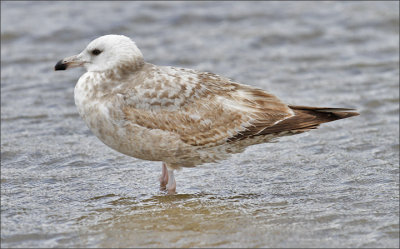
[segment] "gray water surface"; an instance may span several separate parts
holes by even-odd
[[[1,1],[1,247],[399,247],[399,2],[98,2],[7,2]],[[59,59],[78,53],[94,38],[110,33],[126,35],[134,39],[148,62],[213,72],[246,84],[266,89],[287,103],[301,105],[357,108],[360,116],[321,125],[320,129],[299,135],[281,138],[279,142],[253,146],[226,161],[183,170],[176,173],[178,195],[167,196],[157,187],[162,163],[138,160],[118,153],[101,143],[88,129],[77,113],[73,97],[73,88],[84,69],[54,72],[53,67]]]

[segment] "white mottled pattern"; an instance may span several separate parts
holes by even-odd
[[[241,152],[248,146],[269,141],[280,136],[299,133],[316,127],[319,123],[312,123],[302,117],[302,111],[295,112],[274,96],[263,90],[240,84],[215,74],[180,68],[153,65],[145,62],[141,53],[133,41],[124,36],[107,35],[93,41],[79,54],[60,61],[61,66],[84,66],[88,72],[81,76],[75,88],[75,102],[80,115],[95,135],[108,146],[124,154],[142,159],[165,162],[169,168],[190,167],[227,158],[230,154]],[[285,120],[300,115],[290,126]],[[295,122],[305,122],[305,126],[299,126]],[[277,124],[282,123],[283,129],[277,129]],[[272,132],[266,132],[270,127]]]

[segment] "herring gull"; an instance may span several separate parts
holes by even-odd
[[[172,194],[176,192],[176,182],[174,178],[174,170],[183,167],[192,167],[205,163],[215,162],[225,159],[231,154],[242,152],[247,146],[268,142],[278,137],[302,133],[316,128],[322,123],[360,115],[347,108],[328,108],[288,105],[264,90],[235,82],[227,78],[211,73],[182,68],[166,66],[158,66],[145,62],[142,53],[130,38],[120,35],[105,35],[94,40],[79,54],[60,60],[55,66],[55,70],[65,70],[69,68],[83,66],[88,71],[80,77],[74,89],[75,103],[80,115],[90,129],[104,144],[121,153],[140,159],[162,162],[162,174],[159,180],[161,188]]]

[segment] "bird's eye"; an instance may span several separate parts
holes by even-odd
[[[95,55],[99,55],[102,51],[98,49],[94,49],[93,51],[92,49],[92,54]]]

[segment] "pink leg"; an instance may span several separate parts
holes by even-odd
[[[168,170],[168,185],[167,183],[166,188],[168,192],[168,194],[176,194],[176,182],[174,176],[174,171],[172,170]]]
[[[166,186],[168,182],[168,175],[167,168],[165,163],[163,163],[162,166],[162,174],[159,179],[160,183],[160,188],[161,190],[165,190],[166,188]]]
[[[174,170],[169,170],[166,165],[166,163],[163,163],[162,168],[162,174],[159,179],[160,183],[160,190],[167,190],[168,194],[175,194],[176,192],[176,182],[174,176]]]

